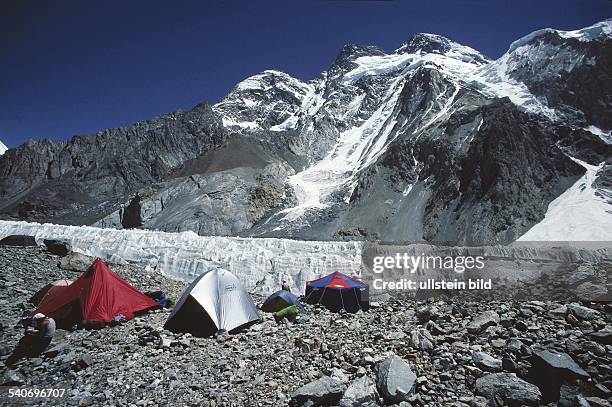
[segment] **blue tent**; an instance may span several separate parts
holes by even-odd
[[[339,272],[335,272],[324,277],[314,280],[306,282],[305,302],[312,304],[320,304],[325,306],[333,312],[344,310],[348,312],[354,313],[360,310],[367,310],[369,307],[369,288],[367,284],[353,277],[351,277]]]
[[[290,292],[285,290],[279,290],[268,297],[264,302],[262,306],[262,311],[267,312],[276,312],[288,306],[295,305],[299,308],[301,313],[305,313],[305,309],[296,296]]]

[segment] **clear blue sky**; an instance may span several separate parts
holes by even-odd
[[[243,78],[269,68],[281,70],[302,79],[311,79],[330,65],[344,43],[374,44],[391,51],[416,32],[434,32],[471,46],[492,57],[500,56],[512,41],[534,30],[545,27],[576,29],[612,16],[612,0],[558,0],[340,1],[214,1],[172,2],[129,0],[70,1],[0,0],[0,139],[11,148],[30,138],[66,139],[76,134],[88,134],[105,128],[121,126],[180,108],[187,109],[202,101],[216,102]]]

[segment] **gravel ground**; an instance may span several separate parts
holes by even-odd
[[[345,406],[396,404],[405,406],[566,405],[609,406],[612,386],[612,314],[609,305],[548,302],[469,302],[434,300],[419,302],[391,298],[380,306],[357,314],[333,314],[320,307],[306,306],[309,313],[296,324],[276,324],[270,314],[264,314],[262,322],[239,334],[200,338],[165,331],[162,327],[169,310],[150,312],[124,324],[93,331],[58,331],[50,348],[55,347],[52,353],[20,362],[13,370],[0,369],[3,382],[18,381],[27,387],[69,387],[65,401],[70,405],[173,405],[240,406],[339,404]],[[46,283],[63,278],[74,279],[80,274],[57,266],[60,258],[39,247],[0,247],[0,356],[5,360],[22,334],[14,325],[21,312],[29,307],[28,298]],[[177,300],[187,285],[156,273],[130,266],[110,264],[113,270],[142,291],[161,289]],[[57,404],[57,400],[37,400],[31,404]],[[264,298],[254,297],[259,305]]]

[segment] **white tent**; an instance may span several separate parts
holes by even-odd
[[[166,329],[176,332],[189,332],[196,336],[209,336],[220,330],[231,331],[249,323],[261,319],[257,309],[250,296],[236,277],[227,270],[219,269],[213,269],[197,277],[186,290],[174,308],[164,326]]]

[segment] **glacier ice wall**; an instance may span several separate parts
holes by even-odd
[[[249,291],[266,294],[279,290],[282,280],[286,279],[294,292],[303,292],[304,282],[338,270],[352,276],[359,272],[361,259],[361,242],[322,242],[269,238],[244,238],[199,236],[193,232],[171,233],[157,231],[132,229],[128,230],[104,229],[86,226],[72,226],[6,221],[0,221],[0,239],[10,235],[32,235],[38,243],[43,245],[43,239],[58,239],[70,242],[73,250],[111,262],[135,264],[161,272],[171,277],[189,282],[209,268],[221,267],[230,271],[238,277]]]
[[[221,267],[234,273],[250,292],[266,295],[280,289],[281,281],[286,280],[296,293],[303,293],[305,282],[336,271],[351,275],[361,275],[362,254],[373,247],[384,252],[390,250],[400,250],[415,255],[436,250],[436,246],[425,244],[395,245],[380,245],[355,241],[303,241],[273,238],[246,238],[211,236],[199,236],[193,232],[171,233],[158,231],[134,229],[123,230],[98,228],[87,226],[73,226],[7,221],[0,221],[0,239],[10,235],[32,235],[41,246],[44,239],[57,239],[70,242],[73,250],[114,263],[131,263],[180,280],[189,281],[211,268]],[[446,247],[456,255],[483,255],[490,269],[504,278],[513,280],[531,278],[545,269],[554,269],[558,264],[577,263],[595,263],[612,260],[612,242],[516,242],[508,246],[460,247]]]

